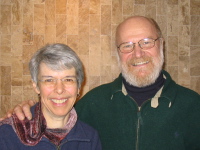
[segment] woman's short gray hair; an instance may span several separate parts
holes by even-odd
[[[61,70],[75,68],[78,83],[78,87],[80,88],[84,78],[84,74],[83,67],[82,63],[80,59],[74,51],[68,46],[64,44],[56,43],[54,44],[48,44],[40,49],[34,54],[29,63],[29,68],[32,79],[36,84],[38,83],[38,79],[39,67],[41,63],[44,63],[53,70]]]

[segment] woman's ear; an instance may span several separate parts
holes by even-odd
[[[37,94],[40,94],[40,92],[39,88],[35,82],[33,80],[32,83],[34,89]]]
[[[80,97],[80,88],[78,88],[77,94],[77,98]]]
[[[78,93],[79,95],[81,91],[79,87],[78,89]]]

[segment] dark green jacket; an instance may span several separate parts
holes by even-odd
[[[111,83],[99,86],[86,94],[76,105],[76,109],[80,120],[81,120],[89,124],[98,130],[102,144],[104,150],[200,150],[200,95],[193,91],[176,84],[167,72],[163,71],[166,79],[161,95],[158,100],[159,104],[156,108],[151,107],[151,100],[148,100],[142,104],[141,108],[139,110],[137,103],[128,95],[124,95],[122,92],[122,76],[120,75],[116,80]]]

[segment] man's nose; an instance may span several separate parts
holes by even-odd
[[[143,57],[145,52],[143,50],[140,46],[139,44],[136,44],[133,51],[133,55],[137,58]]]

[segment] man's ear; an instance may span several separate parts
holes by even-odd
[[[33,80],[32,83],[34,89],[37,94],[40,94],[40,92],[39,88],[35,82]]]
[[[163,46],[164,46],[164,43],[165,41],[163,37],[159,39],[161,40],[160,41]]]

